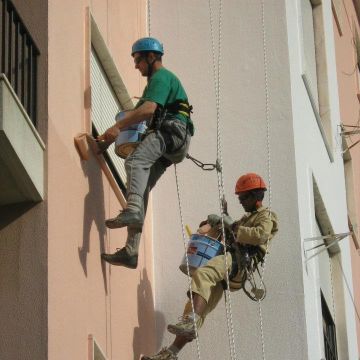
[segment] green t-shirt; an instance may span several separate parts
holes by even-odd
[[[180,81],[173,73],[166,69],[162,67],[153,74],[143,92],[142,98],[135,107],[138,107],[146,101],[154,102],[164,107],[165,106],[173,103],[178,100],[187,101],[188,99],[185,91]],[[194,132],[194,127],[192,122],[190,118],[182,114],[178,114],[175,115],[180,121],[189,123],[189,129],[192,136]]]

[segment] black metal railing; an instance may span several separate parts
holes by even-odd
[[[39,51],[15,8],[10,0],[0,0],[0,29],[1,33],[0,44],[1,73],[5,74],[10,83],[29,116],[32,122],[36,125],[37,107],[37,59],[39,55]]]

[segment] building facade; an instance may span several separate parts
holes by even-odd
[[[341,2],[334,2],[333,10],[334,16],[333,26],[334,30],[339,97],[341,126],[339,131],[342,137],[344,166],[344,170],[346,185],[348,218],[349,224],[353,231],[350,242],[351,260],[353,271],[353,275],[354,303],[357,310],[360,305],[360,291],[357,279],[360,273],[359,244],[359,222],[360,206],[359,195],[360,173],[359,142],[359,67],[359,35],[360,3],[357,1],[345,1]],[[356,320],[358,347],[360,343],[360,319],[358,309],[356,312]]]
[[[357,61],[350,41],[358,24],[355,1],[308,0],[224,1],[150,1],[102,0],[29,2],[1,0],[1,90],[0,139],[2,168],[7,170],[0,177],[0,275],[1,359],[94,359],[123,360],[138,359],[141,353],[150,354],[169,344],[173,338],[166,331],[167,323],[177,321],[185,304],[188,278],[178,270],[184,251],[182,223],[194,230],[209,213],[219,213],[219,181],[216,172],[202,171],[188,160],[168,170],[154,189],[141,242],[138,269],[132,270],[101,263],[100,252],[113,252],[126,242],[126,230],[107,230],[103,222],[125,206],[123,162],[109,149],[106,156],[95,155],[93,142],[82,134],[96,135],[111,125],[118,110],[131,109],[146,83],[134,67],[130,52],[132,43],[140,37],[149,35],[159,38],[165,46],[164,66],[175,72],[181,80],[194,107],[195,132],[189,153],[207,163],[221,161],[225,195],[233,218],[240,218],[243,212],[234,193],[235,182],[242,173],[257,172],[263,176],[269,186],[264,203],[279,215],[281,229],[269,248],[264,275],[268,295],[260,304],[250,301],[242,291],[231,293],[231,310],[226,313],[224,302],[209,316],[200,332],[200,357],[211,359],[359,359],[359,294],[356,279],[359,269],[355,237],[349,236],[349,218],[354,229],[358,221],[358,154],[360,145],[345,152],[351,159],[352,178],[344,152],[356,138],[340,136],[341,124],[358,125],[357,68],[350,78],[344,75]],[[194,341],[184,349],[178,358],[191,359],[199,358]],[[236,356],[230,356],[229,343],[234,345]]]

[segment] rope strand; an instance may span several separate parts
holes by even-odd
[[[267,50],[266,37],[265,14],[265,5],[264,0],[261,1],[262,19],[263,56],[264,70],[265,92],[265,105],[266,127],[267,158],[268,177],[269,199],[269,211],[271,216],[272,203],[271,182],[271,151],[270,136],[271,134],[269,104],[269,98],[268,75]],[[263,317],[261,303],[262,299],[258,299],[258,310],[260,322],[261,341],[262,349],[262,356],[263,360],[266,360],[264,330]],[[266,248],[263,265],[262,264],[261,281],[260,287],[262,290],[266,266],[266,262],[269,248],[269,238],[266,244]]]
[[[188,277],[188,284],[190,295],[190,299],[196,336],[196,340],[197,356],[198,360],[201,360],[200,343],[199,345],[198,330],[196,321],[193,297],[192,290],[190,272],[189,261],[187,251],[187,244],[186,240],[184,223],[183,218],[182,206],[180,194],[180,190],[176,164],[174,164],[175,175],[176,181],[176,185],[178,201],[181,224],[182,235],[186,260],[187,271]],[[151,0],[147,0],[147,22],[148,36],[151,36]],[[207,170],[206,166],[210,164],[203,164],[202,168],[206,168],[204,169]]]
[[[182,234],[185,254],[187,271],[188,285],[189,290],[190,294],[190,300],[192,309],[193,317],[193,321],[195,329],[196,337],[196,342],[197,354],[198,360],[201,360],[201,356],[199,340],[198,335],[198,328],[197,328],[194,305],[191,282],[189,262],[187,250],[187,243],[185,233],[185,228],[183,218],[182,207],[178,177],[177,168],[176,164],[174,164],[175,175],[176,181],[176,185],[178,201],[180,217]]]
[[[151,36],[151,0],[147,0],[147,26],[148,36]]]
[[[212,51],[213,73],[215,93],[216,105],[217,129],[217,163],[219,164],[220,172],[217,168],[218,190],[222,229],[222,236],[225,242],[226,240],[224,224],[224,210],[223,206],[224,192],[224,188],[222,168],[222,149],[221,145],[220,108],[220,95],[221,73],[221,56],[222,24],[222,0],[219,0],[219,6],[218,39],[218,56],[217,67],[216,65],[215,46],[214,42],[213,19],[213,11],[211,3],[211,0],[208,0],[210,17],[210,23],[211,45]],[[236,350],[234,336],[234,330],[232,316],[231,296],[229,291],[230,287],[226,246],[224,246],[225,251],[224,262],[226,278],[227,288],[225,291],[225,304],[227,325],[230,353],[230,358],[236,360]]]

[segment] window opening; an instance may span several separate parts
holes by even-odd
[[[336,327],[323,294],[321,293],[321,304],[322,310],[323,328],[324,344],[325,356],[326,360],[337,360],[338,358],[337,350],[336,333]]]

